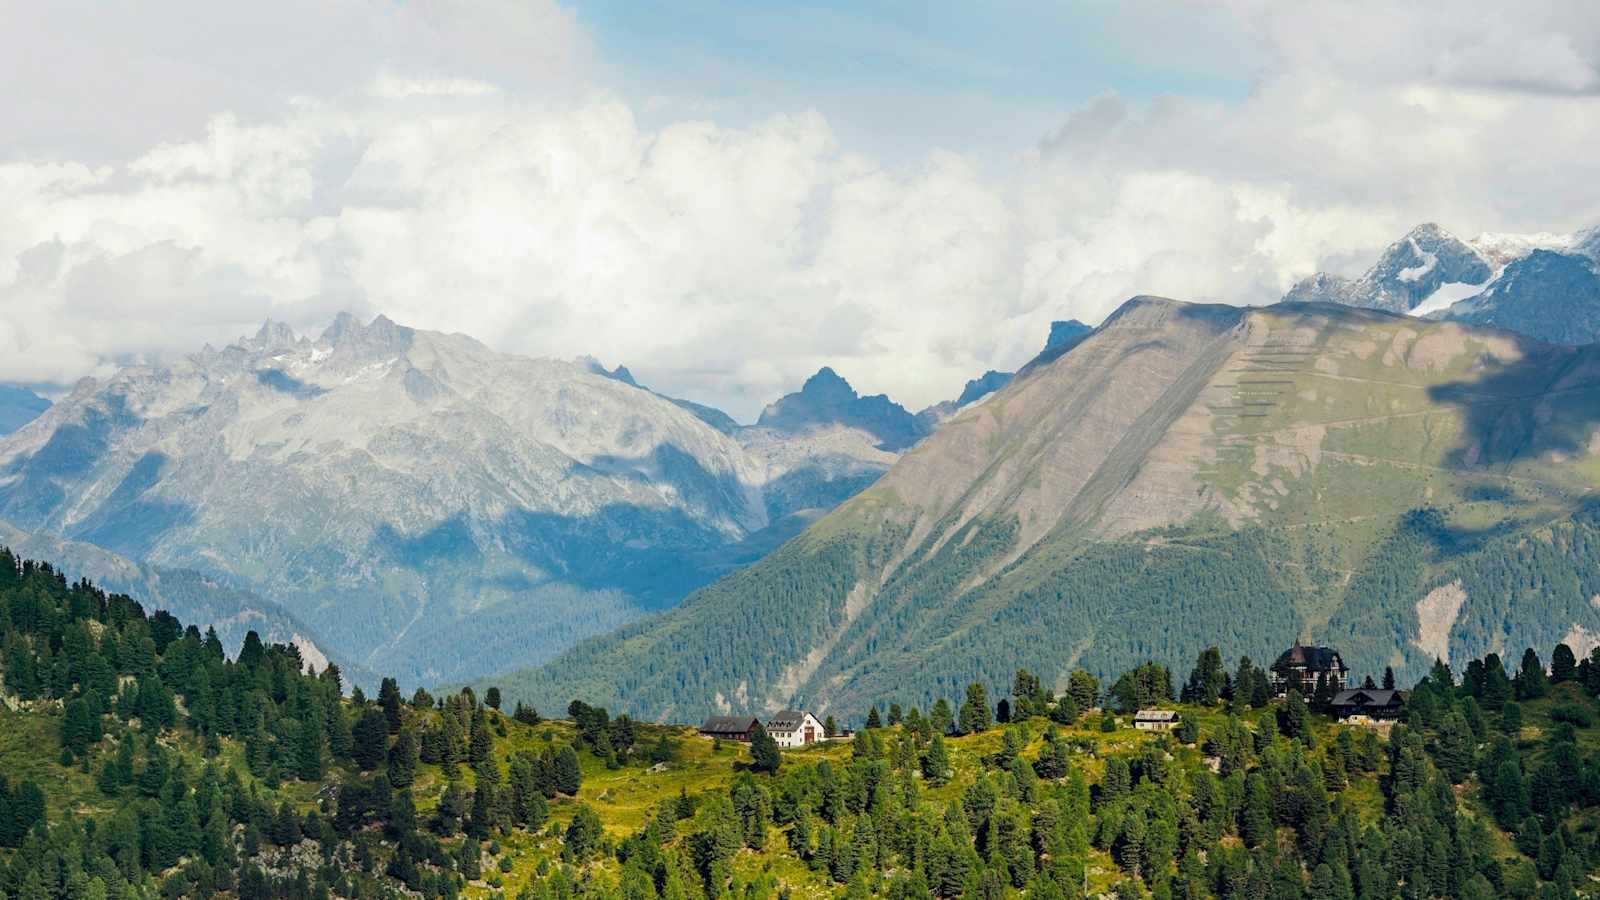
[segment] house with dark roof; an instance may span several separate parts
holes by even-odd
[[[1340,720],[1355,722],[1393,720],[1399,717],[1405,698],[1403,692],[1397,690],[1360,688],[1338,691],[1329,703],[1329,708]]]
[[[1349,671],[1336,650],[1326,647],[1304,646],[1297,643],[1283,653],[1271,667],[1271,682],[1274,694],[1281,697],[1293,690],[1310,697],[1316,690],[1320,680],[1326,682],[1328,689],[1334,692],[1344,690],[1347,686]]]
[[[1134,727],[1138,730],[1146,731],[1167,732],[1175,730],[1180,722],[1177,712],[1172,709],[1139,709],[1134,716]]]
[[[803,747],[825,739],[824,725],[809,712],[792,710],[782,710],[770,717],[766,724],[766,729],[780,747],[789,748]]]
[[[752,741],[755,730],[760,724],[756,717],[745,715],[743,716],[711,716],[706,718],[699,730],[700,735],[709,737],[746,742]]]

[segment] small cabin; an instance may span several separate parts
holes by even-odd
[[[1330,691],[1337,692],[1346,689],[1349,670],[1336,650],[1327,647],[1305,646],[1297,644],[1282,654],[1271,668],[1271,684],[1275,696],[1284,696],[1292,690],[1308,697],[1314,694],[1320,682],[1325,683]]]
[[[1175,730],[1180,722],[1176,711],[1161,709],[1141,709],[1136,712],[1133,722],[1135,729],[1143,731],[1168,732]]]
[[[1329,703],[1329,710],[1340,719],[1349,722],[1381,721],[1398,719],[1404,703],[1404,694],[1398,690],[1364,689],[1340,690]]]
[[[698,733],[703,736],[743,742],[752,741],[756,728],[761,724],[755,716],[709,716],[703,723]]]
[[[787,748],[800,748],[825,739],[825,730],[823,724],[807,711],[782,710],[772,716],[766,723],[766,729],[780,747]]]

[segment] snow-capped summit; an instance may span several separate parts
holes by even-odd
[[[1583,344],[1600,340],[1600,226],[1571,233],[1485,233],[1463,243],[1433,223],[1419,226],[1386,249],[1372,269],[1356,281],[1321,272],[1294,285],[1283,301],[1320,300],[1505,328],[1554,343]]]
[[[1481,285],[1489,280],[1494,271],[1489,261],[1473,247],[1434,223],[1423,223],[1385,249],[1374,266],[1359,278],[1354,280],[1327,273],[1318,273],[1297,283],[1283,299],[1287,302],[1328,302],[1407,313],[1423,304],[1445,285]]]

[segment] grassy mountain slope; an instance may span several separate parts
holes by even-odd
[[[499,679],[516,695],[547,703],[576,695],[665,718],[694,719],[708,710],[810,705],[854,710],[890,698],[924,702],[978,678],[999,684],[1021,664],[1059,685],[1073,665],[1103,674],[1137,656],[1177,664],[1218,639],[1265,659],[1296,638],[1337,638],[1362,673],[1390,665],[1415,678],[1438,651],[1459,657],[1570,637],[1585,651],[1600,633],[1600,569],[1591,497],[1600,483],[1600,350],[1554,347],[1504,333],[1317,303],[1246,309],[1136,297],[1079,345],[1025,369],[1015,381],[908,452],[878,483],[755,566],[706,587],[675,610],[580,645],[544,668]],[[1495,587],[1513,573],[1524,580],[1511,592]]]

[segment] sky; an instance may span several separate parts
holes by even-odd
[[[503,351],[623,364],[653,389],[722,407],[742,420],[828,364],[864,393],[884,392],[913,409],[951,397],[985,369],[1013,369],[1037,352],[1054,318],[1097,322],[1130,296],[1148,293],[1199,301],[1265,304],[1317,269],[1354,274],[1413,225],[1434,220],[1455,233],[1570,231],[1600,220],[1600,5],[1589,1],[1161,0],[792,3],[708,0],[646,5],[623,0],[284,0],[272,4],[0,0],[0,82],[24,88],[0,93],[0,379],[51,388],[232,341],[271,317],[315,336],[340,310],[474,336]]]

